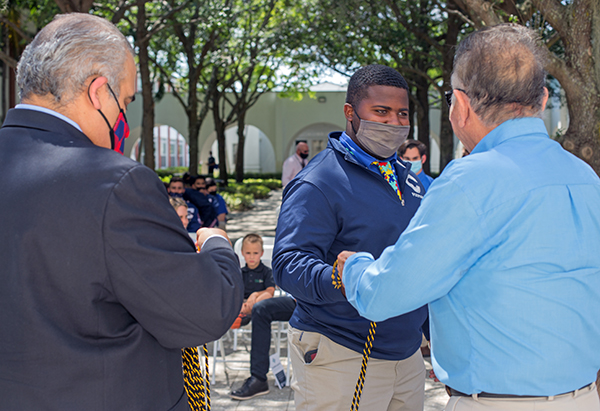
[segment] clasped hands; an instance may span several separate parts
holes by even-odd
[[[198,230],[196,234],[197,234],[196,241],[196,247],[199,252],[204,243],[210,236],[217,235],[221,236],[227,239],[231,246],[231,241],[227,235],[225,231],[217,228],[209,228],[203,227]]]
[[[345,287],[341,281],[342,279],[343,271],[345,263],[350,256],[356,253],[357,252],[349,251],[342,251],[342,252],[338,254],[337,261],[337,271],[341,285],[341,291],[344,296],[346,296],[345,289]]]

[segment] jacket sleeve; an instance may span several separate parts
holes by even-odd
[[[328,302],[347,301],[339,289],[334,288],[332,280],[332,264],[336,256],[329,256],[332,261],[328,263],[328,253],[339,229],[336,214],[323,193],[313,185],[304,181],[296,180],[285,191],[278,222],[273,261],[273,272],[276,284],[299,300],[313,304]]]
[[[168,348],[195,346],[217,339],[227,331],[239,313],[243,298],[243,284],[238,260],[229,243],[224,239],[216,237],[208,240],[200,253],[196,253],[194,245],[169,203],[158,179],[150,169],[140,166],[129,170],[115,186],[107,201],[104,215],[103,230],[107,276],[105,287],[112,291],[117,301],[125,307],[142,327],[156,338],[160,344]]]

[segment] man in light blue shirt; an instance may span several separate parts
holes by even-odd
[[[347,299],[366,318],[379,322],[429,303],[433,365],[438,378],[447,385],[451,395],[447,410],[600,410],[600,404],[594,382],[600,363],[600,316],[600,180],[591,168],[550,139],[540,117],[548,97],[542,63],[533,33],[522,26],[506,24],[477,31],[462,41],[456,53],[452,81],[453,90],[449,92],[450,118],[455,133],[472,155],[453,161],[433,183],[410,224],[394,245],[387,248],[376,261],[369,253],[342,252],[339,257]]]

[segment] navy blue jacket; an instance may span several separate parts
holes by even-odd
[[[217,215],[215,207],[213,205],[214,200],[209,197],[211,196],[205,195],[194,189],[186,188],[183,197],[185,200],[190,202],[197,208],[201,218],[203,227],[212,227]]]
[[[366,340],[370,322],[361,316],[347,301],[339,289],[335,289],[332,283],[332,265],[341,251],[367,251],[378,257],[385,248],[395,242],[407,226],[418,207],[425,191],[418,179],[410,170],[410,164],[399,161],[394,165],[404,203],[381,175],[360,165],[343,147],[339,141],[340,132],[330,133],[328,147],[316,156],[285,188],[276,234],[273,263],[274,278],[278,285],[297,299],[297,306],[290,321],[292,326],[301,330],[321,333],[337,343],[357,352],[362,352]],[[371,356],[375,358],[390,360],[402,360],[414,354],[421,344],[421,327],[428,314],[425,306],[413,312],[378,323]]]

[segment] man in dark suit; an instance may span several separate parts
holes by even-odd
[[[131,47],[121,33],[105,19],[83,14],[61,15],[42,30],[24,52],[17,70],[22,104],[9,112],[0,132],[0,228],[0,280],[0,408],[15,410],[189,410],[182,375],[181,348],[197,346],[220,337],[231,326],[242,305],[243,284],[238,261],[223,230],[202,228],[198,233],[199,254],[170,205],[164,187],[153,171],[113,151],[127,134],[126,107],[134,98],[136,70]]]

